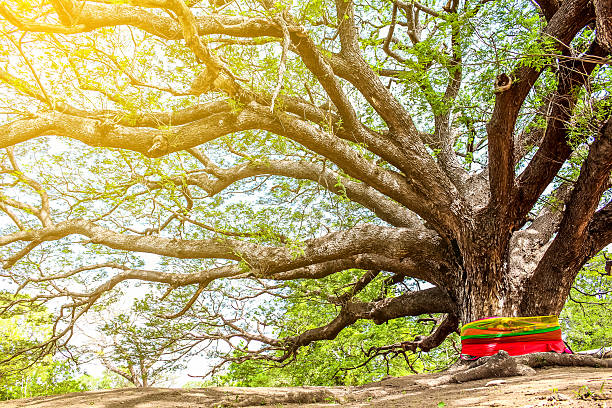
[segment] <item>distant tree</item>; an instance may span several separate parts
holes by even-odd
[[[42,395],[48,395],[87,390],[87,386],[81,381],[80,376],[74,365],[65,360],[54,359],[51,354],[39,359],[39,352],[32,355],[22,355],[12,360],[0,364],[0,400],[4,400]],[[35,345],[51,332],[51,316],[43,307],[31,307],[31,304],[26,302],[12,310],[9,316],[0,318],[0,361],[6,360],[13,356],[16,351]],[[6,292],[0,292],[0,308],[16,299]],[[17,299],[25,301],[28,299],[23,296]]]
[[[33,295],[32,302],[57,304],[57,323],[41,350],[65,346],[79,317],[132,280],[152,285],[158,301],[174,308],[167,319],[183,317],[208,296],[198,312],[202,330],[188,335],[195,341],[221,341],[230,351],[217,350],[229,361],[265,359],[285,364],[313,342],[333,339],[362,319],[379,325],[394,319],[443,314],[428,336],[405,335],[406,340],[377,351],[428,351],[437,347],[463,324],[483,317],[560,314],[580,269],[612,241],[612,128],[611,9],[607,0],[511,0],[417,1],[303,0],[298,2],[244,1],[211,4],[197,0],[8,0],[0,4],[0,105],[2,109],[0,172],[0,248],[6,282]],[[301,325],[294,331],[275,331],[284,316],[259,313],[259,307],[275,297],[311,296],[330,305],[316,325]],[[326,279],[344,273],[348,279]]]
[[[612,347],[612,306],[612,275],[605,270],[605,265],[610,256],[609,251],[605,257],[603,253],[589,261],[577,278],[563,312],[561,318],[566,336],[566,340],[574,351],[591,350]]]
[[[108,370],[106,370],[98,375],[94,375],[86,374],[78,379],[84,384],[86,389],[91,391],[108,389],[125,388],[129,387],[130,383],[124,378]]]
[[[143,299],[135,301],[131,308],[99,323],[96,328],[98,332],[92,339],[82,352],[88,349],[93,356],[111,372],[120,376],[134,386],[139,387],[148,387],[169,379],[172,373],[185,368],[184,362],[186,358],[200,351],[196,344],[184,341],[184,335],[194,325],[187,322],[171,321],[154,315],[153,307],[155,300],[151,296],[147,296]]]

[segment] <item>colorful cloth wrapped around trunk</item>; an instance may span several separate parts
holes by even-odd
[[[552,351],[560,353],[568,352],[561,336],[561,331],[557,316],[549,316],[525,317],[513,317],[509,318],[497,317],[482,319],[471,322],[463,326],[461,331],[462,357],[467,359],[493,355],[503,349],[513,356],[537,352]]]

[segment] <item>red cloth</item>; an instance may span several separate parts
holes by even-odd
[[[536,341],[494,342],[488,342],[485,344],[462,344],[462,354],[464,354],[475,357],[480,357],[493,355],[502,350],[507,351],[511,356],[515,356],[538,352],[554,352],[561,353],[566,352],[566,346],[562,340],[555,341],[547,340]]]

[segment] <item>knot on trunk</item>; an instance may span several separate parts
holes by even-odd
[[[494,85],[494,91],[496,94],[504,92],[509,89],[512,85],[513,82],[511,77],[508,75],[504,73],[500,74],[496,78]]]
[[[197,77],[194,80],[188,93],[197,96],[201,95],[201,94],[213,91],[224,92],[231,96],[237,95],[238,87],[233,78],[228,73],[218,69],[209,67],[204,67]]]
[[[153,143],[147,151],[148,154],[154,157],[163,156],[168,150],[168,139],[162,135],[158,135],[153,138]]]

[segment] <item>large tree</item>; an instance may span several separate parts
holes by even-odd
[[[444,314],[431,334],[403,344],[402,349],[431,350],[463,323],[489,316],[523,316],[559,314],[580,268],[612,241],[612,205],[609,200],[612,163],[612,123],[609,97],[612,5],[609,0],[524,0],[408,1],[312,0],[299,2],[166,0],[41,0],[35,3],[15,0],[0,4],[2,43],[1,94],[5,123],[0,126],[2,157],[0,208],[6,221],[0,239],[6,279],[41,302],[64,298],[49,346],[67,341],[78,318],[126,280],[150,282],[181,294],[184,303],[165,317],[183,315],[213,286],[228,302],[205,315],[219,331],[206,334],[206,340],[239,338],[265,345],[251,356],[285,360],[304,344],[331,338],[361,318],[378,322],[430,313]],[[291,280],[321,280],[348,271],[357,277],[343,292],[325,295],[339,310],[325,325],[278,338],[227,314],[236,302],[258,295],[291,297]],[[383,285],[400,287],[364,301],[358,294],[383,276]],[[142,266],[144,252],[162,257],[155,268]],[[234,295],[250,281],[253,294]],[[396,286],[411,279],[419,285]]]

